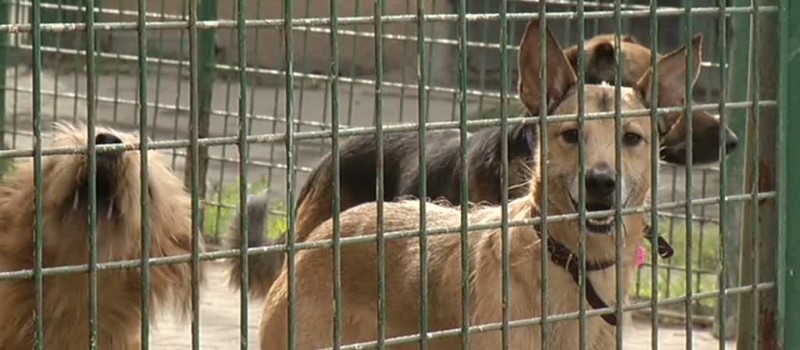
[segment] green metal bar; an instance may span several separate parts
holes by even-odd
[[[401,85],[399,95],[398,122],[403,122],[405,114],[406,87],[408,78],[408,65],[404,64],[401,67]],[[409,52],[410,41],[403,41],[403,52]],[[412,28],[409,22],[404,22],[404,33],[410,32]],[[411,13],[412,8],[411,5],[411,0],[406,0],[406,13]]]
[[[666,271],[666,286],[665,297],[672,297],[672,284],[674,276],[672,271],[675,269],[668,268]],[[675,238],[676,232],[676,218],[672,217],[669,220],[669,225],[668,240],[672,242]],[[678,171],[676,167],[670,167],[670,173],[671,181],[670,188],[675,189],[678,185]],[[677,201],[677,191],[672,190],[671,195],[671,201]],[[683,266],[684,271],[686,266]]]
[[[728,266],[728,256],[735,256],[735,254],[727,254],[730,248],[729,237],[727,233],[729,219],[726,214],[730,210],[726,198],[728,186],[728,176],[726,148],[727,140],[728,115],[726,107],[728,92],[728,72],[724,70],[719,73],[719,107],[718,112],[720,124],[719,133],[719,172],[718,176],[719,182],[718,194],[720,198],[718,205],[719,227],[719,238],[720,270],[718,274],[718,284],[719,294],[717,302],[717,313],[715,319],[715,326],[720,350],[725,350],[726,344],[725,340],[729,338],[727,329],[735,329],[735,327],[727,327],[735,308],[731,303],[731,298],[726,297],[726,290],[731,284],[730,278],[731,270],[736,271],[737,266]],[[719,9],[718,48],[719,57],[718,58],[721,69],[728,69],[728,43],[727,0],[718,0]]]
[[[378,332],[377,349],[385,349],[386,329],[386,244],[384,236],[385,231],[384,210],[385,184],[384,176],[385,172],[383,120],[383,93],[382,86],[383,82],[384,52],[383,40],[384,26],[381,19],[385,13],[385,0],[374,0],[374,15],[375,19],[374,26],[375,39],[374,43],[375,53],[375,69],[376,73],[375,80],[375,132],[377,144],[376,155],[376,171],[377,177],[376,181],[377,217],[376,224],[377,228],[376,239],[378,258],[378,302]]]
[[[754,33],[756,26],[751,16],[741,16],[734,23],[736,33],[741,33],[741,39],[734,44],[734,67],[743,62],[748,69],[740,75],[732,78],[745,85],[738,89],[731,89],[731,93],[735,94],[737,100],[749,100],[753,95],[752,89],[757,88],[752,82],[755,63],[751,52],[758,46],[752,41],[755,37]],[[752,259],[757,249],[752,243],[752,237],[749,228],[753,223],[746,217],[752,214],[752,207],[745,203],[739,217],[740,221],[739,231],[741,243],[748,242],[743,245],[738,255],[739,281],[744,285],[751,283],[756,284],[752,280],[753,274]],[[753,317],[758,311],[752,308],[754,304],[754,296],[743,296],[739,298],[738,313],[737,348],[742,349],[753,349],[756,341],[757,332],[753,332],[753,328],[758,326],[758,317]],[[735,158],[730,163],[740,163],[739,173],[742,183],[742,194],[751,188],[750,184],[745,185],[749,180],[748,171],[751,165],[747,158],[753,156],[753,133],[758,131],[752,127],[753,108],[739,112],[737,117],[742,118],[742,135],[746,136],[744,143],[745,149],[740,160]],[[736,4],[743,6],[754,4],[753,0],[742,0]],[[758,205],[752,202],[752,206]]]
[[[800,347],[800,314],[796,296],[800,294],[800,256],[793,253],[800,250],[800,221],[796,215],[800,210],[800,187],[795,179],[800,178],[800,168],[796,162],[791,162],[791,154],[796,154],[800,146],[800,138],[794,137],[800,130],[800,118],[796,117],[800,99],[797,94],[790,94],[789,86],[800,86],[800,72],[797,68],[800,64],[800,57],[790,54],[800,48],[800,3],[788,0],[780,0],[780,8],[780,85],[779,153],[778,200],[779,220],[778,295],[778,337],[784,349],[791,349]]]
[[[764,6],[777,3],[773,0],[759,0],[754,6],[751,35],[753,46],[751,50],[753,70],[752,69],[750,97],[755,104],[748,119],[746,179],[748,196],[752,199],[745,205],[744,228],[742,242],[748,242],[742,253],[741,283],[748,287],[777,274],[774,253],[778,248],[777,236],[762,233],[778,231],[775,201],[755,200],[759,193],[772,190],[776,185],[775,177],[777,160],[775,140],[779,122],[775,109],[761,109],[757,102],[761,100],[777,97],[780,77],[774,60],[778,49],[774,38],[779,35],[777,26],[765,26],[761,23],[774,17],[760,11]],[[753,289],[751,294],[743,295],[740,299],[740,327],[736,347],[740,349],[761,348],[777,348],[776,331],[777,300],[775,291],[769,290],[757,292]],[[748,329],[741,328],[747,322],[755,323]],[[743,315],[749,315],[749,320],[742,319]]]
[[[465,19],[467,8],[466,0],[458,0],[458,12],[460,19],[457,25],[459,43],[458,58],[458,81],[460,93],[458,97],[459,107],[459,131],[460,145],[459,154],[461,166],[460,181],[460,214],[461,228],[460,232],[461,266],[462,270],[461,281],[461,331],[462,349],[471,349],[469,328],[472,314],[470,306],[471,302],[470,281],[470,259],[471,259],[468,228],[469,224],[469,168],[467,163],[468,159],[468,128],[466,123],[469,115],[466,93],[467,89],[468,67],[468,54],[466,43],[468,38],[467,23]],[[501,132],[501,145],[507,145],[505,134]],[[501,195],[507,192],[504,185],[501,189]],[[501,122],[501,128],[505,128],[505,118]],[[502,215],[506,216],[506,210],[504,209]],[[501,200],[504,208],[507,204]],[[502,167],[507,168],[505,162]]]
[[[502,296],[503,313],[502,318],[502,344],[504,350],[508,350],[510,346],[509,322],[511,321],[511,280],[510,246],[511,242],[508,225],[509,177],[508,136],[508,126],[506,114],[508,96],[507,91],[509,84],[508,50],[509,32],[507,16],[508,12],[508,0],[500,0],[500,46],[501,74],[499,115],[501,119],[501,159],[502,164],[500,181],[501,187],[500,199],[501,205],[501,225],[502,281],[503,287]]]
[[[33,157],[35,196],[34,201],[35,220],[34,225],[35,232],[34,239],[34,269],[33,274],[35,297],[34,316],[35,338],[34,346],[36,350],[42,350],[44,346],[43,303],[43,277],[42,273],[43,263],[44,223],[44,186],[42,154],[41,75],[42,66],[41,49],[41,33],[40,29],[41,21],[40,10],[41,0],[32,0],[33,5],[31,9],[31,21],[32,31],[31,40],[33,48],[32,55],[32,61],[33,71],[32,78],[33,96],[32,100],[33,124]]]
[[[86,0],[86,23],[87,27],[85,47],[87,55],[85,57],[87,75],[86,82],[87,132],[88,150],[88,204],[89,252],[90,256],[89,267],[89,328],[90,332],[89,339],[90,349],[96,349],[98,338],[98,305],[97,301],[98,295],[97,265],[98,261],[97,252],[97,212],[96,183],[97,169],[95,129],[96,125],[96,84],[95,37],[93,8],[94,10],[94,0]]]
[[[249,238],[249,225],[247,205],[248,189],[247,173],[248,169],[249,147],[246,138],[249,133],[249,124],[247,110],[247,88],[248,78],[246,70],[247,64],[247,29],[244,24],[246,18],[248,1],[244,0],[237,0],[236,17],[238,23],[237,30],[237,47],[239,71],[238,79],[239,83],[238,110],[239,116],[238,121],[239,133],[238,147],[239,157],[239,208],[240,212],[238,225],[242,236],[240,243],[240,266],[241,270],[240,283],[240,346],[241,350],[247,350],[249,345],[248,310],[249,312],[249,257],[247,253]],[[256,234],[264,234],[262,231]]]
[[[579,343],[582,350],[587,349],[589,345],[586,309],[586,285],[587,281],[586,270],[586,235],[588,234],[586,226],[586,186],[585,181],[587,160],[585,138],[586,109],[585,78],[587,61],[584,43],[586,37],[584,0],[578,0],[577,7],[578,24],[577,28],[579,40],[578,45],[578,88],[577,93],[578,105],[577,118],[579,134],[578,151],[578,163],[579,167],[578,176],[579,181],[578,196],[579,249],[579,264],[580,268],[579,281]]]
[[[486,90],[486,73],[487,67],[486,67],[488,51],[489,50],[483,49],[480,52],[480,59],[479,75],[478,77],[480,90]],[[484,22],[481,26],[481,36],[480,40],[485,43],[489,41],[488,31],[490,23]],[[480,96],[478,99],[478,109],[479,113],[483,113],[485,96]],[[489,5],[494,1],[483,1],[482,13],[490,13]]]
[[[308,45],[309,41],[308,38],[310,31],[304,31],[301,38],[303,45],[301,56],[302,60],[300,63],[300,72],[307,72]],[[306,89],[306,85],[307,79],[300,79],[297,114],[301,117],[304,115],[304,100]],[[310,11],[312,7],[311,5],[311,1],[307,1],[305,8],[304,18],[312,17]],[[325,122],[326,112],[327,108],[323,108],[323,125]],[[320,142],[320,153],[323,153],[324,142]],[[329,87],[325,83],[326,95],[325,101],[327,102],[327,90]]]
[[[177,83],[174,110],[177,114],[180,109],[180,102],[182,99],[182,93],[183,79],[179,79]],[[189,7],[194,5],[193,0],[182,0],[181,19],[183,21],[188,21]],[[177,66],[178,76],[182,76],[186,63],[184,59],[183,50],[181,50],[178,59]],[[173,138],[178,138],[179,122],[179,118],[174,118],[173,127]],[[177,156],[177,149],[173,148],[171,151],[172,155],[171,164],[173,168],[176,166]],[[179,34],[179,42],[182,44],[186,38],[186,32],[182,30]],[[191,52],[190,54],[190,60],[191,58]]]
[[[199,201],[200,187],[199,165],[200,165],[198,140],[200,123],[199,108],[201,101],[199,81],[199,54],[197,20],[198,22],[198,11],[204,12],[202,8],[198,9],[198,0],[191,0],[189,7],[189,40],[190,62],[190,121],[189,125],[190,143],[187,159],[188,166],[185,166],[191,192],[192,226],[192,250],[191,254],[192,282],[191,302],[192,310],[191,332],[192,336],[192,350],[199,350],[200,328],[200,313],[199,290],[198,284],[200,280],[200,263],[199,256],[201,235],[200,231],[202,226],[200,212],[202,208]],[[203,0],[201,4],[205,7],[216,0]]]
[[[621,50],[621,35],[622,25],[620,0],[614,0],[614,26],[615,30],[614,41],[615,77],[614,91],[615,135],[615,171],[614,212],[615,248],[615,278],[616,300],[615,311],[618,322],[616,329],[616,349],[623,350],[623,323],[623,308],[626,297],[622,275],[626,275],[622,261],[624,245],[623,226],[621,212],[621,207],[623,200],[621,185],[624,180],[622,176],[623,170],[623,123],[621,115],[622,87],[622,80],[623,64],[620,58]],[[657,159],[651,159],[652,168],[656,170]]]
[[[730,65],[737,69],[730,69],[727,76],[728,84],[727,94],[724,99],[729,103],[748,100],[750,84],[748,82],[752,63],[749,58],[751,47],[750,39],[751,21],[749,16],[743,15],[731,15],[729,34],[731,38],[729,49]],[[729,288],[740,285],[740,256],[750,249],[749,245],[742,245],[743,225],[743,205],[728,205],[724,213],[726,224],[726,230],[721,232],[725,237],[725,251],[723,263],[725,267],[725,277],[728,283],[722,287]],[[738,109],[727,112],[729,128],[740,137],[740,149],[726,157],[725,178],[726,186],[725,190],[728,195],[744,193],[745,179],[745,159],[747,147],[747,124],[748,111],[744,109]],[[749,331],[749,323],[752,319],[752,315],[744,315],[738,310],[739,297],[732,297],[727,300],[725,307],[728,312],[725,316],[725,321],[729,325],[727,334],[722,334],[728,338],[735,338],[737,333],[741,333],[742,327],[748,327],[744,332]],[[751,5],[751,0],[733,0],[730,4],[734,7],[742,7]]]
[[[342,338],[342,291],[341,268],[341,247],[340,243],[341,235],[340,218],[341,210],[340,189],[341,191],[340,172],[339,129],[340,120],[339,115],[339,90],[338,77],[340,73],[338,58],[339,53],[337,32],[338,28],[338,5],[337,0],[329,0],[331,33],[330,40],[331,60],[329,74],[330,80],[331,102],[331,138],[332,146],[331,150],[332,160],[332,180],[333,193],[332,204],[333,242],[333,264],[332,268],[333,280],[334,313],[333,318],[334,322],[333,337],[332,341],[334,349],[340,349]]]
[[[347,114],[347,125],[352,125],[354,109],[354,95],[355,83],[351,81],[349,84]],[[350,74],[356,75],[356,63],[358,60],[354,59],[358,54],[358,44],[359,42],[358,37],[353,37],[351,55],[350,70]],[[354,7],[354,15],[360,15],[361,4],[361,0],[355,0]],[[331,29],[331,38],[336,37],[337,30]],[[361,32],[359,26],[352,28],[356,31]]]
[[[428,253],[426,205],[427,192],[426,133],[425,123],[427,123],[427,92],[426,88],[427,72],[425,61],[426,55],[424,40],[425,28],[425,0],[416,0],[417,7],[416,11],[417,19],[417,66],[418,98],[417,111],[418,115],[419,165],[419,227],[420,233],[419,237],[420,279],[420,330],[419,350],[427,350],[429,345],[427,340],[429,324],[428,319]]]
[[[62,42],[61,44],[62,33],[55,33],[54,37],[55,55],[56,63],[62,60],[61,54]],[[57,2],[56,21],[60,23],[63,22],[63,0],[58,0]],[[59,75],[57,69],[54,80],[54,89],[57,96],[59,88],[60,73]],[[53,98],[53,119],[56,120],[57,118],[58,106],[58,98]],[[78,107],[75,104],[73,107],[74,108]]]
[[[548,248],[549,232],[548,228],[549,214],[549,204],[547,199],[549,194],[548,171],[547,161],[549,149],[548,116],[547,106],[549,101],[545,93],[542,93],[539,103],[539,124],[540,136],[539,151],[542,158],[539,162],[539,172],[541,179],[541,193],[539,206],[540,210],[541,230],[541,253],[540,266],[545,267],[550,265]],[[550,350],[550,324],[548,323],[549,295],[548,287],[549,283],[549,268],[542,268],[541,303],[541,322],[542,331],[541,346],[542,350]],[[547,2],[538,2],[538,13],[540,26],[539,40],[540,44],[540,62],[546,62],[547,52],[547,47],[546,43],[548,39],[546,28],[547,28]],[[548,91],[547,78],[547,64],[541,64],[538,75],[542,77],[539,91]]]
[[[686,95],[684,101],[685,109],[684,118],[687,118],[685,138],[686,151],[685,184],[685,240],[686,246],[685,258],[686,270],[685,274],[686,296],[685,310],[686,324],[686,349],[693,350],[693,327],[692,322],[693,316],[692,287],[693,268],[692,259],[694,254],[693,231],[693,222],[692,191],[693,175],[692,168],[693,160],[692,156],[693,144],[692,106],[693,100],[694,55],[692,41],[694,34],[692,11],[693,0],[684,0],[684,6],[685,16],[680,17],[684,23],[684,36],[687,50],[685,61],[686,65],[685,86]]]
[[[13,101],[12,105],[14,106],[12,122],[12,133],[11,148],[16,148],[17,142],[17,131],[19,104],[19,71],[20,65],[14,65],[13,70],[14,91],[13,92]],[[30,15],[32,31],[40,28],[40,19],[36,26],[34,26],[33,16],[35,6],[32,6]],[[15,21],[20,21],[22,17],[21,12],[21,6],[16,6],[15,17]],[[16,48],[20,47],[20,35],[15,35],[13,38],[13,42],[12,46]],[[32,50],[35,49],[33,34],[31,35],[32,55],[31,53],[32,59],[37,54]],[[34,91],[38,91],[35,88]],[[41,50],[40,46],[39,50]]]
[[[120,86],[119,81],[121,66],[121,54],[117,52],[115,59],[115,71],[116,73],[114,79],[113,100],[114,98],[112,118],[115,125],[118,121],[119,112]],[[117,20],[122,21],[123,3],[119,2],[117,6],[118,13]],[[157,79],[156,87],[156,91],[160,91],[158,85],[161,79]],[[163,31],[159,31],[159,36],[163,37]],[[155,102],[158,103],[158,93],[157,93]],[[141,29],[146,31],[146,28],[142,26]],[[60,45],[58,44],[57,50],[60,50]],[[162,11],[164,2],[162,0]],[[160,70],[161,62],[158,65]],[[59,5],[61,5],[61,0],[59,0]],[[60,37],[57,37],[57,41],[59,41]],[[159,46],[161,42],[159,39]],[[156,116],[157,118],[157,111]]]
[[[198,30],[198,44],[197,48],[198,58],[198,104],[199,112],[197,124],[198,132],[198,138],[208,138],[210,131],[210,113],[212,102],[213,85],[216,79],[215,69],[216,61],[216,31],[211,29]],[[195,151],[199,152],[198,159],[198,168],[193,170],[189,167],[185,167],[185,181],[188,182],[193,176],[190,172],[197,171],[199,191],[198,195],[205,198],[206,190],[206,182],[209,158],[207,147],[201,146]],[[218,0],[194,0],[200,3],[198,11],[199,20],[206,21],[217,21]],[[187,151],[187,157],[192,159],[194,150],[190,147]],[[201,214],[200,223],[203,219]]]
[[[215,243],[219,243],[220,239],[219,238],[220,233],[223,228],[223,220],[221,220],[223,211],[223,206],[219,204],[213,214],[215,217],[215,226],[211,232],[205,230],[204,234],[208,239],[210,234],[211,234]],[[224,194],[223,185],[225,182],[225,166],[222,161],[219,168],[219,175],[217,187],[215,191],[217,203],[222,203]],[[225,105],[224,110],[229,111],[232,109],[232,103],[231,98],[233,87],[232,79],[226,79],[225,86]],[[228,125],[230,121],[230,114],[223,115],[223,120],[222,135],[228,135]],[[238,35],[241,33],[238,27],[236,31],[231,31],[229,38],[230,42],[237,42],[238,47]],[[221,155],[223,159],[227,157],[228,147],[222,147]],[[241,120],[241,111],[237,109],[237,127],[238,129],[238,124]],[[239,226],[241,231],[247,231],[246,226]],[[241,285],[240,292],[244,290],[246,291],[245,285]],[[243,237],[241,242],[247,241],[247,237]],[[242,74],[241,69],[238,70],[237,75]],[[241,162],[237,160],[237,166],[241,166]],[[236,79],[238,83],[242,83],[240,79]],[[237,20],[238,18],[238,8],[237,10]],[[237,130],[237,136],[240,130]],[[239,146],[237,143],[237,151]],[[240,309],[243,304],[240,304]],[[207,201],[206,204],[210,204]],[[240,220],[241,218],[241,212],[240,214]],[[241,200],[241,195],[239,199]],[[240,323],[241,328],[242,323]]]
[[[260,57],[261,53],[260,47],[261,39],[261,34],[262,30],[257,28],[255,31],[254,40],[254,44],[253,57]],[[252,86],[250,90],[249,110],[251,115],[255,114],[256,89],[257,91],[256,86]],[[256,0],[256,4],[254,13],[257,18],[262,10],[261,6],[264,0]],[[245,29],[246,18],[243,18],[241,27]],[[252,119],[248,123],[251,127],[253,123]],[[245,7],[245,12],[248,12],[247,7]],[[246,66],[242,69],[246,71]],[[302,112],[300,115],[302,116]]]
[[[149,144],[148,133],[148,110],[147,106],[148,94],[148,67],[146,58],[148,53],[147,31],[145,27],[146,20],[147,0],[140,0],[138,4],[138,20],[139,30],[137,38],[139,61],[139,78],[138,87],[139,111],[140,159],[140,187],[141,239],[141,276],[142,280],[141,287],[141,304],[142,308],[141,329],[141,342],[142,350],[149,349],[150,329],[150,310],[151,274],[149,259],[151,255],[151,241],[149,195],[145,195],[149,188],[149,178],[148,167],[149,161],[147,148]]]
[[[762,309],[760,305],[760,294],[756,286],[760,279],[760,248],[761,244],[759,203],[756,198],[760,188],[760,141],[761,112],[758,105],[754,104],[751,108],[751,118],[749,118],[748,133],[752,132],[752,138],[748,137],[748,149],[753,150],[747,171],[751,173],[748,187],[753,197],[749,208],[751,212],[750,227],[745,227],[751,230],[750,245],[754,248],[752,258],[754,265],[752,272],[752,299],[751,299],[753,315],[760,315],[755,318],[753,326],[750,331],[750,349],[760,349],[760,330],[762,326],[760,321]],[[760,67],[760,57],[759,50],[751,50],[752,74],[750,97],[751,102],[757,103],[760,97],[761,80]],[[758,12],[759,0],[754,0],[752,4],[754,11],[752,15],[753,23],[751,33],[751,43],[756,43],[760,37],[761,31],[760,17]],[[747,213],[744,220],[748,221]]]
[[[697,245],[697,258],[692,257],[698,268],[693,271],[695,271],[694,282],[694,286],[686,286],[688,287],[692,287],[695,292],[700,292],[703,279],[703,271],[705,267],[703,265],[702,256],[704,252],[704,245],[707,221],[703,220],[706,218],[706,206],[701,206],[699,215],[692,218],[691,219],[696,222],[699,218],[699,239]],[[709,171],[705,169],[701,171],[701,197],[705,198],[708,194],[707,191],[708,175]],[[724,152],[720,153],[720,158],[724,157]],[[710,90],[710,82],[709,87],[706,91]]]
[[[281,105],[280,100],[281,88],[287,86],[294,86],[292,85],[283,85],[277,84],[274,90],[273,99],[273,116],[277,116],[276,117],[271,124],[271,129],[272,133],[276,133],[277,127],[279,120],[277,117],[279,114],[279,109]],[[292,191],[286,193],[287,213],[287,223],[291,224],[292,218],[292,212],[288,210],[289,208],[287,205],[294,202],[294,196]],[[302,84],[304,80],[301,78],[301,88],[299,98],[298,114],[303,112],[303,98],[304,88]],[[267,183],[272,184],[274,175],[272,166],[267,170]],[[276,144],[270,144],[269,159],[275,159],[276,149]],[[287,114],[285,122],[286,124],[287,130],[294,124]],[[285,80],[287,72],[279,71],[278,78],[282,76]],[[289,234],[291,225],[287,229],[287,245],[291,237]],[[305,59],[301,62],[301,71],[304,71]],[[287,171],[289,171],[290,160],[286,159]],[[323,124],[325,120],[325,108],[323,108]],[[294,278],[290,272],[290,281]],[[301,56],[305,58],[305,50]],[[306,9],[306,16],[308,16],[308,9]],[[282,29],[286,31],[286,28]],[[288,189],[292,190],[294,189],[290,188]],[[272,189],[268,189],[269,192]],[[293,271],[292,269],[287,271]],[[327,90],[327,83],[326,88]]]
[[[296,151],[293,116],[294,104],[294,69],[293,65],[294,61],[293,18],[293,0],[283,0],[284,38],[285,90],[286,133],[285,138],[287,173],[286,183],[287,187],[286,201],[287,213],[287,253],[288,297],[289,301],[288,314],[288,347],[293,350],[297,345],[297,295],[295,258],[296,254],[295,246],[296,242],[294,196],[296,184]]]
[[[658,254],[651,253],[651,289],[650,306],[652,310],[650,319],[651,327],[651,349],[659,349],[658,331],[659,286],[658,281],[659,273],[659,267]],[[658,212],[658,205],[659,173],[656,167],[651,170],[651,186],[650,190],[651,206],[650,214],[651,236],[650,247],[657,247],[660,234],[660,226]],[[651,137],[651,159],[660,159],[660,152],[658,103],[650,105]],[[658,24],[657,11],[658,7],[656,2],[652,1],[649,8],[650,30],[650,44],[651,50],[657,51],[658,45]],[[658,74],[653,74],[651,78],[651,87],[650,89],[651,101],[658,101],[659,86],[659,78]],[[651,66],[652,72],[658,72],[658,59],[657,55],[651,55]]]
[[[78,123],[79,107],[79,99],[76,95],[73,99],[73,114],[72,123]],[[72,63],[73,63],[73,69],[76,71],[80,71],[81,67],[81,59],[74,59]],[[64,12],[60,12],[57,18],[61,21],[68,22],[77,22],[72,18],[64,18]],[[80,75],[75,73],[73,80],[73,86],[77,88],[80,83]],[[58,6],[63,8],[63,1],[75,1],[73,0],[58,0]],[[59,48],[63,44],[61,40],[63,36],[58,36],[58,42]],[[76,44],[73,36],[73,41],[69,43],[73,48]],[[47,44],[45,41],[45,47]]]
[[[433,45],[429,40],[425,40],[425,35],[428,30],[434,34],[436,26],[432,27],[425,27],[420,38],[423,43],[427,43],[427,47],[424,52],[426,56],[427,62],[424,58],[422,61],[423,65],[423,69],[425,69],[424,78],[424,84],[426,88],[433,85],[432,80],[433,73],[431,72],[433,59],[433,54],[434,50]],[[431,12],[435,13],[437,6],[437,0],[429,0],[431,8]],[[430,113],[431,103],[425,103],[425,114],[426,118]],[[458,22],[458,16],[456,13],[457,17],[456,22]],[[427,100],[426,98],[426,102],[430,102]]]
[[[155,71],[156,77],[154,100],[154,102],[157,106],[160,102],[161,96],[160,92],[161,90],[161,79],[162,69],[164,65],[162,61],[158,60]],[[151,137],[155,139],[160,113],[160,108],[154,108],[153,113],[153,127],[150,133]],[[158,54],[163,54],[164,31],[160,31],[158,34],[156,49],[155,49]],[[161,0],[159,11],[160,13],[159,19],[166,22],[167,18],[166,5],[167,1]],[[118,58],[115,60],[118,66],[121,60]],[[122,2],[120,2],[118,6],[122,7]],[[119,75],[115,75],[115,81]],[[117,107],[116,102],[113,106]],[[183,42],[180,40],[179,45]],[[115,95],[119,92],[115,91]],[[146,22],[146,14],[145,17],[145,24]],[[119,90],[116,87],[115,90]]]

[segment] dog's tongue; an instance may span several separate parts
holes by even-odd
[[[636,267],[639,268],[645,264],[647,258],[647,254],[646,250],[643,246],[639,246],[637,250],[636,261]]]

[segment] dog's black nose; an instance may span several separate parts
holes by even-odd
[[[112,134],[108,133],[101,133],[96,136],[96,144],[100,145],[107,144],[119,144],[123,143],[121,139],[118,137]]]
[[[593,167],[587,170],[585,183],[588,194],[594,197],[605,197],[609,196],[614,192],[616,183],[614,170],[606,164],[600,164],[599,166]]]

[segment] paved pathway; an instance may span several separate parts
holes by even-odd
[[[238,349],[240,306],[238,292],[234,292],[227,287],[227,280],[220,262],[210,266],[208,285],[201,296],[200,349]],[[191,345],[191,328],[189,324],[166,318],[153,330],[151,348],[159,350],[179,350],[189,349]],[[649,324],[634,321],[631,327],[627,328],[624,347],[627,350],[651,350],[650,329]],[[661,328],[659,332],[660,350],[686,350],[686,331],[681,328]],[[719,343],[707,330],[694,330],[693,348],[699,350],[719,350]],[[251,348],[257,349],[257,329],[262,309],[260,302],[252,302],[249,308],[248,321],[251,339]],[[727,344],[726,349],[735,349],[734,344]]]

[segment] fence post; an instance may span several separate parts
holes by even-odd
[[[775,252],[777,248],[778,219],[776,199],[755,200],[757,193],[776,191],[777,138],[778,128],[778,112],[777,108],[753,106],[749,115],[746,142],[746,192],[751,196],[745,205],[744,219],[741,243],[742,249],[740,269],[740,280],[743,286],[772,281],[777,274]],[[757,12],[753,14],[752,41],[751,89],[748,101],[775,100],[778,96],[779,76],[775,59],[778,51],[778,43],[775,39],[778,35],[777,14]],[[758,349],[779,349],[777,334],[777,293],[774,288],[756,292],[748,292],[739,297],[739,326],[737,336],[737,350]],[[760,7],[777,5],[777,0],[757,0],[753,7],[756,12]]]
[[[780,63],[781,75],[780,88],[780,133],[779,137],[780,153],[780,169],[778,198],[779,202],[779,254],[778,261],[779,273],[778,278],[779,310],[779,337],[782,341],[782,349],[795,349],[800,348],[800,304],[798,297],[800,293],[800,251],[800,185],[800,163],[796,162],[800,143],[800,116],[800,94],[790,93],[789,87],[800,87],[800,56],[795,54],[800,48],[800,3],[795,0],[780,0],[780,40],[781,46]]]
[[[738,69],[728,69],[728,96],[723,97],[728,101],[745,101],[749,98],[748,87],[748,82],[750,42],[750,16],[743,14],[731,15],[731,26],[728,32],[728,38],[731,43],[729,47],[729,65]],[[730,288],[739,286],[739,278],[742,225],[742,219],[743,211],[741,202],[731,202],[726,206],[724,214],[726,226],[725,231],[719,233],[725,236],[724,257],[723,261],[726,284],[719,288]],[[733,109],[728,111],[727,126],[740,138],[740,145],[735,152],[727,156],[725,169],[726,183],[725,194],[730,195],[740,194],[744,192],[745,162],[745,150],[747,111],[743,109]],[[720,328],[720,322],[725,322],[725,330],[724,339],[732,339],[736,338],[737,322],[738,297],[734,295],[725,298],[725,320],[720,320],[715,315],[715,330],[713,334],[717,335]],[[737,6],[749,6],[751,0],[734,0],[731,5]]]
[[[198,106],[199,110],[198,117],[198,125],[194,126],[198,128],[198,139],[209,137],[213,85],[215,81],[216,72],[214,67],[216,63],[216,29],[200,29],[198,33]],[[200,198],[205,198],[206,192],[206,181],[209,156],[207,147],[199,144],[199,157],[198,176],[199,182],[198,186]],[[201,0],[197,18],[202,21],[217,20],[218,14],[218,0]],[[191,146],[187,150],[187,165],[184,169],[184,180],[188,188],[191,188],[192,170],[188,163],[192,156]]]

